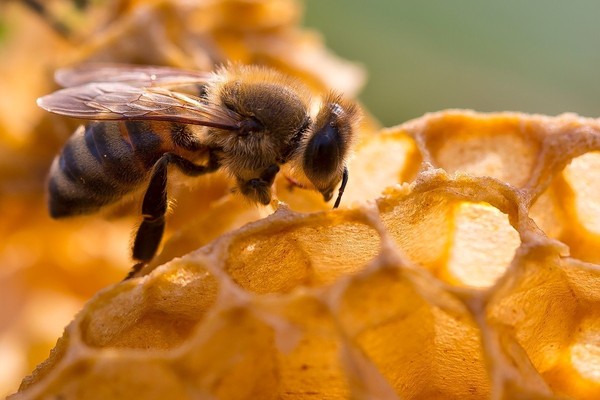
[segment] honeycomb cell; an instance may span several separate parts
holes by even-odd
[[[257,293],[286,293],[300,286],[319,286],[328,284],[340,277],[360,271],[366,264],[378,254],[380,241],[377,231],[355,212],[354,217],[339,213],[320,219],[315,216],[307,216],[293,223],[278,224],[242,235],[234,239],[229,246],[224,268],[233,280],[246,290]],[[350,236],[356,239],[351,241],[344,240]]]
[[[600,164],[600,152],[590,152],[574,159],[565,169],[563,173],[565,184],[569,186],[570,196],[561,199],[562,204],[566,208],[564,217],[569,218],[565,222],[569,225],[568,232],[563,239],[570,247],[572,256],[588,262],[600,262],[600,214],[600,208],[598,200],[600,196],[600,175],[598,168]]]
[[[291,350],[282,349],[277,353],[280,375],[279,398],[289,399],[306,398],[350,398],[350,383],[347,376],[346,367],[342,359],[343,338],[336,324],[336,319],[327,306],[315,297],[301,295],[288,301],[277,314],[282,316],[297,331],[286,335],[296,338],[296,342],[291,344]]]
[[[544,374],[545,379],[552,382],[551,387],[555,392],[564,396],[587,400],[596,399],[600,394],[600,351],[598,333],[599,329],[598,322],[598,314],[592,318],[583,320],[577,328],[576,333],[569,344],[561,355],[560,362]]]
[[[355,278],[346,289],[339,305],[339,317],[350,336],[359,348],[378,369],[398,395],[404,399],[437,398],[468,398],[475,399],[489,397],[490,384],[484,361],[477,327],[464,308],[442,309],[428,302],[426,298],[443,298],[449,296],[433,289],[421,286],[411,279],[411,274],[393,266],[389,266]]]
[[[451,115],[432,120],[420,134],[425,138],[434,166],[440,167],[451,173],[459,171],[479,176],[490,176],[517,187],[522,187],[527,183],[533,171],[539,149],[539,144],[536,137],[524,123],[515,117],[466,118],[462,115]]]
[[[387,201],[383,204],[381,217],[385,227],[398,246],[410,260],[427,269],[436,276],[452,285],[484,288],[493,285],[509,266],[516,250],[520,244],[519,233],[510,225],[508,216],[488,203],[476,201],[485,196],[477,192],[477,188],[467,189],[455,189],[452,184],[443,183],[433,190],[416,191],[404,197],[400,193],[395,202]],[[466,201],[470,197],[474,201]]]
[[[255,398],[276,399],[279,373],[277,366],[277,353],[273,328],[266,317],[252,304],[238,305],[232,304],[216,308],[207,317],[197,335],[184,346],[175,356],[169,359],[171,368],[186,382],[189,396],[224,399],[246,399]]]
[[[381,212],[380,216],[387,231],[398,246],[410,260],[435,274],[440,274],[447,260],[452,238],[452,199],[448,199],[440,192],[433,191],[424,193],[414,193],[402,198],[399,197],[397,201],[380,205]]]
[[[597,249],[600,245],[600,209],[596,200],[600,194],[600,186],[598,182],[596,168],[600,163],[600,152],[589,152],[573,159],[570,164],[554,176],[549,186],[534,203],[530,211],[531,216],[548,236],[559,240],[569,246],[571,256],[589,262],[600,263],[600,253]]]
[[[556,247],[533,247],[517,259],[519,267],[494,296],[494,299],[488,308],[488,313],[493,324],[500,324],[510,327],[514,332],[514,337],[527,354],[536,370],[544,377],[550,387],[558,383],[551,372],[557,368],[563,368],[573,335],[577,331],[582,314],[581,299],[573,289],[564,271],[564,264],[558,256]]]
[[[581,377],[592,382],[597,386],[598,392],[600,395],[600,313],[596,313],[588,318],[583,320],[578,328],[570,350],[571,356],[571,362],[575,370],[577,370]]]
[[[520,243],[519,233],[510,225],[507,216],[494,207],[486,203],[475,203],[463,202],[454,205],[452,242],[445,273],[444,279],[452,284],[476,287],[488,287],[493,285],[499,277],[503,275],[509,266]]]
[[[352,176],[366,176],[362,179],[350,179],[344,197],[345,204],[350,204],[354,201],[360,201],[366,198],[376,198],[385,188],[406,182],[412,182],[416,176],[422,160],[420,153],[413,139],[405,133],[400,131],[391,130],[384,133],[368,137],[358,147],[354,156],[351,160],[349,166]]]
[[[563,173],[566,180],[573,190],[575,211],[579,222],[584,228],[593,235],[600,237],[600,202],[595,200],[600,199],[600,152],[590,152],[574,159],[565,169]]]
[[[194,328],[212,306],[216,299],[219,285],[216,279],[203,268],[191,264],[181,265],[176,263],[156,284],[149,285],[147,289],[126,285],[114,291],[101,295],[88,315],[84,316],[79,323],[83,342],[88,346],[102,348],[168,349],[178,346],[190,336]]]
[[[189,399],[185,385],[164,363],[156,360],[133,360],[127,357],[116,357],[106,354],[106,356],[92,359],[84,358],[76,361],[63,371],[63,376],[56,381],[59,385],[50,385],[45,392],[38,394],[43,398],[74,399],[116,399],[121,398],[168,399]],[[134,378],[130,377],[130,372],[133,368],[138,372]],[[63,380],[69,383],[63,385]]]
[[[558,187],[554,181],[534,202],[529,211],[529,216],[536,224],[548,237],[560,240],[564,235],[564,232],[566,227],[562,220],[563,214],[559,203],[556,198],[561,196],[557,191]]]

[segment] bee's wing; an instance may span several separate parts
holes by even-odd
[[[198,97],[164,87],[140,87],[128,83],[114,82],[94,82],[86,84],[63,89],[38,99],[37,104],[42,108],[53,113],[78,118],[96,120],[154,120],[179,122],[188,124],[210,126],[228,130],[238,130],[241,119],[240,115],[228,109],[207,102]]]
[[[193,84],[201,85],[206,83],[214,76],[209,72],[197,71],[158,66],[140,66],[124,64],[83,64],[77,66],[58,70],[55,74],[55,81],[60,85],[64,87],[74,87],[96,82],[113,82],[126,83],[132,86],[143,87],[170,85],[174,86],[178,85]]]

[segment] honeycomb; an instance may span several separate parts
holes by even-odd
[[[132,227],[139,222],[138,200],[124,204],[109,215],[51,222],[43,198],[43,181],[53,156],[74,127],[70,122],[37,111],[33,99],[52,90],[51,73],[57,66],[89,60],[147,63],[207,69],[224,60],[271,65],[305,81],[317,92],[329,87],[354,95],[364,79],[361,69],[328,53],[317,34],[298,27],[302,8],[293,0],[112,1],[113,8],[91,10],[73,38],[60,38],[41,22],[11,4],[6,9],[17,26],[36,35],[18,35],[1,49],[5,62],[0,67],[0,86],[13,97],[0,97],[0,182],[2,214],[0,256],[0,390],[5,391],[51,352],[9,399],[101,399],[208,398],[231,399],[309,398],[404,399],[507,399],[600,398],[600,172],[600,121],[567,114],[555,117],[510,113],[484,114],[455,109],[427,115],[392,128],[377,130],[367,113],[357,148],[349,161],[350,179],[340,209],[332,211],[319,194],[293,186],[282,174],[275,182],[276,199],[269,207],[258,207],[229,192],[230,181],[218,174],[168,188],[176,200],[168,220],[167,240],[157,258],[133,279],[119,283],[131,265],[128,255]]]
[[[12,399],[68,398],[213,398],[228,399],[311,398],[402,399],[561,398],[596,399],[600,394],[600,280],[597,196],[600,192],[597,167],[600,162],[600,121],[568,114],[552,117],[510,113],[488,114],[451,110],[435,113],[363,138],[350,164],[351,178],[342,209],[307,213],[293,210],[287,203],[303,208],[317,201],[311,192],[292,189],[280,180],[277,187],[280,202],[274,201],[272,214],[224,234],[207,245],[158,266],[145,275],[107,287],[92,298],[71,322],[48,359],[26,378]],[[255,208],[228,194],[202,216],[200,222],[169,241],[161,257],[190,248],[203,241],[201,226],[238,219],[246,221]]]

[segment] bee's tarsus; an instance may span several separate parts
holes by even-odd
[[[124,281],[128,280],[134,277],[138,272],[142,270],[143,267],[147,265],[145,262],[140,262],[133,265],[128,273],[123,280]]]

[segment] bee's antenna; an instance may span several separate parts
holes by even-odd
[[[338,207],[341,201],[342,196],[344,192],[344,190],[348,180],[348,172],[347,167],[344,167],[342,178],[342,182],[338,192],[338,195],[334,204],[334,209]]]

